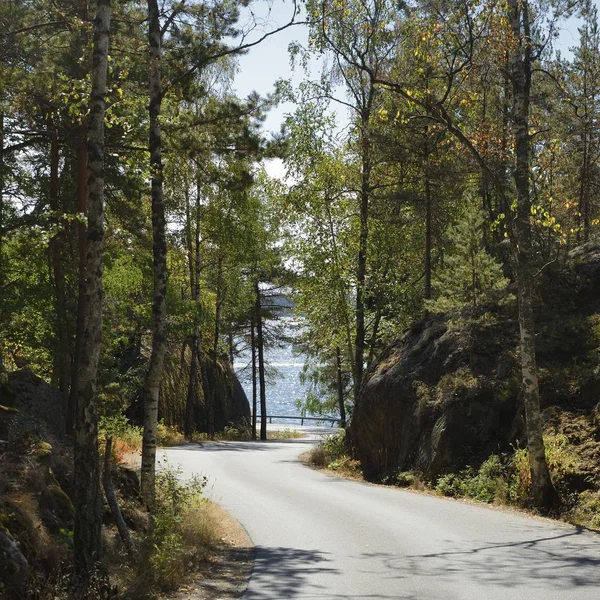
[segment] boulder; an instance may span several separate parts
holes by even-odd
[[[221,357],[216,362],[204,354],[200,360],[200,368],[196,374],[196,393],[194,401],[194,413],[197,430],[203,432],[208,431],[207,401],[214,393],[214,419],[215,431],[221,431],[228,425],[242,425],[250,422],[250,406],[245,393],[227,357]],[[190,371],[191,353],[189,348],[176,350],[173,346],[167,354],[161,387],[159,414],[167,425],[173,425],[183,429],[184,424]]]
[[[250,422],[250,406],[246,395],[228,359],[219,359],[216,364],[211,361],[206,364],[205,371],[214,370],[210,377],[204,379],[204,396],[210,393],[209,382],[215,382],[215,409],[214,422],[216,431],[222,431],[227,425],[242,426],[248,426]],[[206,414],[202,415],[206,420]]]
[[[489,317],[460,325],[460,319],[438,316],[416,323],[367,370],[348,432],[348,438],[367,478],[378,479],[397,471],[415,470],[430,478],[480,462],[492,453],[509,450],[511,443],[525,445],[521,397],[517,315],[515,303],[504,307],[489,307]],[[600,242],[592,242],[571,252],[566,266],[551,265],[537,280],[537,342],[542,410],[554,405],[571,410],[589,410],[596,405],[600,386],[600,377],[597,372],[597,352],[600,340]]]
[[[366,373],[363,387],[352,417],[349,437],[367,478],[377,479],[395,471],[415,469],[430,477],[434,477],[447,468],[464,463],[477,455],[486,455],[505,445],[515,427],[517,381],[515,375],[517,365],[513,354],[505,350],[506,345],[512,349],[517,325],[513,322],[490,325],[480,325],[463,329],[449,326],[441,318],[418,323],[399,341],[389,348],[385,356]]]

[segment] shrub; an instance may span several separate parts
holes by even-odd
[[[99,427],[99,436],[102,442],[109,435],[113,435],[112,453],[112,457],[115,462],[122,462],[126,454],[140,450],[142,446],[142,428],[131,425],[123,414],[108,416],[104,416],[100,418]]]
[[[576,524],[596,529],[600,529],[600,491],[596,490],[585,490],[579,494],[576,501],[576,505],[569,516],[571,521]]]
[[[483,462],[477,470],[469,467],[457,473],[451,473],[441,476],[437,481],[435,488],[438,492],[446,496],[471,498],[478,501],[490,503],[496,501],[502,501],[506,496],[506,468],[503,464],[500,455],[491,455],[487,460]]]
[[[186,441],[184,435],[174,426],[165,425],[164,420],[158,422],[157,433],[157,445],[162,446],[172,446],[185,443]]]
[[[327,466],[328,462],[328,457],[324,447],[321,443],[320,443],[310,451],[309,456],[309,462],[313,465],[317,467],[323,468]]]
[[[209,552],[216,544],[218,537],[218,526],[207,501],[202,495],[207,483],[206,477],[195,477],[185,483],[180,480],[181,471],[167,466],[156,476],[156,504],[154,516],[154,528],[141,554],[132,586],[134,596],[144,596],[151,588],[169,591],[180,585],[189,566],[205,558]]]
[[[324,438],[316,447],[311,450],[309,457],[309,462],[314,465],[320,467],[326,467],[332,470],[339,471],[343,471],[351,475],[357,475],[360,471],[360,463],[351,457],[347,449],[344,430],[341,430],[335,434]]]

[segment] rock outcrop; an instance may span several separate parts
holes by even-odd
[[[520,374],[516,306],[493,307],[491,316],[478,322],[460,325],[440,316],[417,323],[399,340],[388,348],[383,357],[367,371],[349,430],[349,439],[367,477],[375,480],[393,472],[415,469],[428,478],[478,462],[493,453],[509,449],[511,443],[525,445],[520,393]],[[565,268],[544,271],[538,283],[538,355],[542,407],[559,406],[564,409],[590,410],[598,401],[600,379],[596,373],[597,353],[600,343],[600,243],[593,242],[573,251]]]
[[[250,406],[245,393],[227,357],[218,359],[216,363],[204,355],[201,359],[201,369],[197,370],[194,405],[194,417],[197,431],[208,431],[208,401],[211,393],[214,405],[214,421],[215,431],[222,431],[227,425],[248,425],[250,418]],[[190,368],[191,353],[187,347],[183,352],[169,352],[166,359],[161,391],[159,413],[167,425],[184,426]]]

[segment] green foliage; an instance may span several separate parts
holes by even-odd
[[[576,524],[592,528],[598,530],[600,529],[600,491],[596,490],[586,490],[578,494],[574,507],[570,512],[569,517],[572,522]]]
[[[382,483],[386,485],[391,485],[401,487],[413,487],[418,480],[418,476],[414,473],[410,471],[401,471],[387,476],[382,479]]]
[[[352,476],[358,476],[360,472],[360,463],[351,457],[348,449],[344,430],[340,430],[335,434],[327,436],[314,448],[311,451],[309,455],[309,462],[316,467],[326,468]]]
[[[502,501],[505,493],[506,464],[499,455],[492,455],[476,470],[470,467],[457,473],[446,474],[439,477],[435,485],[435,490],[446,496],[471,498],[477,501],[490,503],[496,501]]]
[[[131,451],[140,449],[142,444],[142,427],[131,425],[125,415],[120,414],[109,416],[102,416],[99,420],[99,436],[101,439],[107,436],[112,436],[122,443],[127,450]],[[116,441],[113,444],[113,451],[116,452],[119,445]]]
[[[471,318],[476,317],[481,308],[488,303],[505,303],[513,298],[507,293],[508,279],[503,275],[502,267],[483,247],[483,230],[485,223],[482,213],[476,208],[474,196],[468,196],[466,210],[456,225],[450,228],[448,235],[451,245],[443,266],[436,273],[432,283],[436,293],[436,299],[427,303],[427,307],[434,313],[440,313],[456,311]]]
[[[169,465],[165,465],[157,477],[157,503],[154,515],[154,530],[152,534],[152,549],[148,561],[148,571],[144,572],[145,577],[150,577],[158,588],[165,591],[175,589],[181,581],[190,560],[189,551],[186,547],[183,531],[187,517],[206,501],[202,495],[203,491],[207,484],[207,478],[194,476],[189,482],[181,482],[181,471],[172,469]]]

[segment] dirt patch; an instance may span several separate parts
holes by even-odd
[[[248,535],[243,527],[221,507],[214,505],[218,513],[221,533],[221,547],[204,567],[189,579],[183,587],[176,593],[161,597],[161,600],[225,600],[242,597],[247,587],[254,563],[254,547]]]

